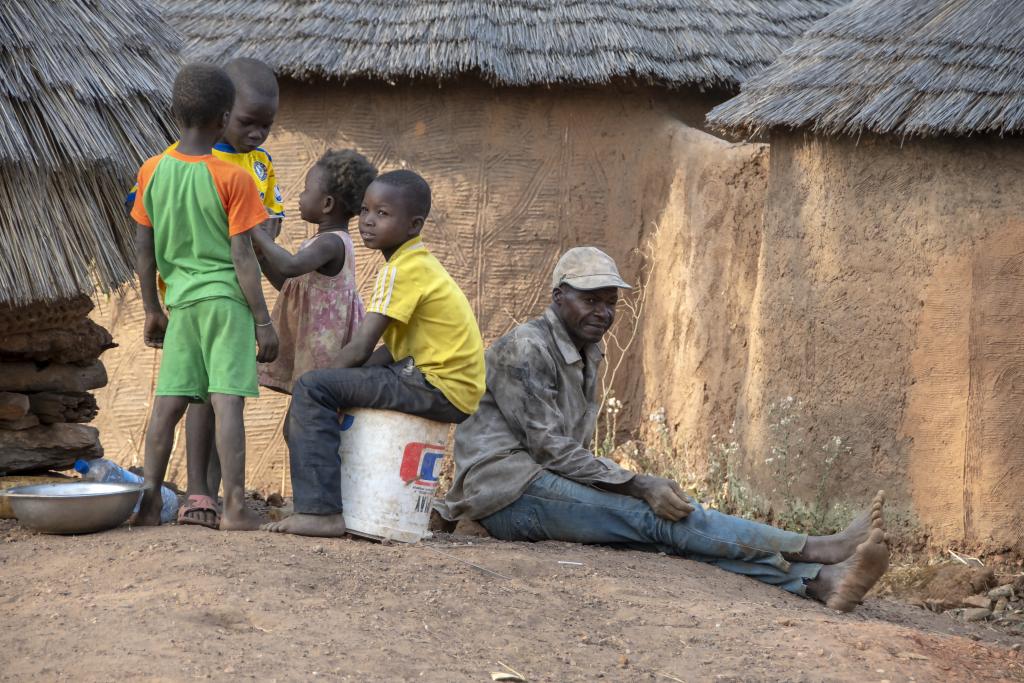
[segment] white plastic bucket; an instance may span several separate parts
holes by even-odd
[[[451,425],[391,411],[366,409],[354,409],[339,417],[341,436],[339,451],[342,472],[341,485],[344,519],[349,532],[374,539],[413,543],[426,536],[433,497],[436,489]]]

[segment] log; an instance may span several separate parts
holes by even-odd
[[[43,392],[29,395],[31,413],[36,416],[42,424],[51,424],[61,422],[88,422],[95,418],[98,410],[97,402],[94,396],[85,392]]]
[[[32,362],[0,363],[0,391],[27,392],[42,392],[46,391],[67,392],[82,392],[105,386],[107,382],[106,370],[99,360],[81,366],[75,365],[51,364],[41,368]]]
[[[78,363],[98,358],[105,350],[116,347],[109,332],[88,318],[83,318],[70,325],[57,329],[36,329],[0,335],[0,358],[12,361],[43,361],[59,363]]]
[[[25,416],[28,412],[30,407],[30,401],[27,395],[5,392],[0,392],[0,420],[15,420]]]
[[[0,430],[20,430],[27,429],[38,426],[40,423],[40,419],[35,415],[30,414],[14,420],[0,420]]]
[[[0,304],[0,328],[6,335],[44,329],[64,329],[72,327],[87,316],[94,306],[89,296],[82,295],[77,297],[51,302],[37,302],[24,306],[14,307]]]
[[[71,468],[77,458],[92,459],[102,457],[103,452],[97,428],[85,425],[61,423],[47,426],[41,426],[19,431],[0,431],[0,474],[48,470],[63,470]]]

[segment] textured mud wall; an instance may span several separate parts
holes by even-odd
[[[436,204],[424,233],[428,244],[468,293],[487,341],[540,311],[547,301],[548,275],[561,250],[578,243],[602,246],[621,262],[627,280],[654,266],[640,333],[615,381],[615,393],[625,404],[618,426],[633,429],[663,407],[677,457],[675,470],[704,468],[711,435],[735,423],[743,476],[763,495],[779,485],[765,459],[778,436],[769,407],[792,395],[799,432],[796,496],[812,499],[823,470],[820,446],[839,436],[850,449],[835,464],[836,497],[859,504],[877,487],[888,488],[895,507],[939,543],[1020,547],[1024,512],[1018,502],[1024,486],[1024,342],[1024,240],[1020,198],[1024,196],[1024,142],[1016,140],[897,142],[873,139],[823,141],[797,134],[776,136],[771,147],[729,144],[684,125],[708,104],[654,91],[501,91],[467,83],[447,88],[284,87],[278,125],[270,142],[289,212],[283,239],[293,248],[312,231],[298,219],[295,202],[306,171],[327,147],[354,146],[386,170],[405,166],[421,171],[434,187]],[[93,318],[112,331],[120,347],[103,355],[111,382],[98,393],[98,425],[107,454],[129,464],[139,463],[158,355],[141,344],[141,305],[131,296],[99,301]],[[268,393],[247,407],[250,485],[287,491],[286,450],[280,435],[287,399]],[[360,248],[357,268],[364,291],[381,261]],[[184,478],[183,438],[179,434],[170,474]]]
[[[643,413],[645,443],[660,447],[659,424],[650,418],[662,411],[677,461],[671,464],[677,473],[704,471],[712,433],[725,435],[736,416],[737,399],[746,371],[749,314],[756,281],[766,191],[769,151],[767,145],[729,143],[687,127],[674,127],[667,148],[674,162],[663,179],[665,187],[648,187],[662,197],[663,210],[656,221],[662,228],[653,235],[648,266],[652,268],[640,345],[643,351]]]
[[[807,444],[842,436],[853,450],[837,464],[842,497],[862,501],[874,488],[886,487],[935,542],[965,541],[973,546],[1020,546],[1024,527],[1019,497],[1024,487],[1024,239],[1020,198],[1024,196],[1024,142],[1017,140],[894,142],[871,139],[826,141],[796,134],[773,137],[768,200],[757,287],[751,316],[749,366],[740,401],[740,431],[748,458],[746,469],[766,490],[764,455],[772,438],[767,406],[790,394],[802,403],[802,421],[810,426]],[[803,462],[800,491],[811,493],[820,474],[821,456]]]
[[[537,313],[548,301],[550,272],[561,251],[576,244],[601,245],[619,261],[627,278],[636,278],[641,260],[635,252],[655,221],[663,216],[680,148],[698,140],[704,153],[715,149],[709,136],[679,137],[674,134],[685,127],[681,120],[697,120],[715,101],[652,90],[495,90],[475,83],[448,87],[316,86],[284,84],[276,128],[268,143],[286,200],[285,243],[294,248],[313,230],[299,219],[296,204],[306,171],[327,148],[353,147],[371,158],[381,170],[409,167],[423,174],[434,188],[434,205],[423,238],[468,294],[487,342]],[[157,353],[141,343],[141,305],[131,296],[99,302],[95,319],[112,331],[120,346],[103,357],[112,381],[99,395],[101,410],[98,420],[106,453],[128,464],[139,462],[157,364]],[[280,432],[287,405],[286,398],[268,392],[247,406],[249,484],[276,489],[285,482],[286,452]],[[642,374],[639,363],[622,375],[618,393],[630,409],[624,423],[637,416],[641,404]],[[364,295],[381,258],[357,247],[357,271]],[[171,476],[184,479],[183,438],[180,434],[171,464]]]

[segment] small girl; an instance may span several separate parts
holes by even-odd
[[[259,365],[259,384],[290,395],[295,381],[310,370],[336,367],[335,357],[345,347],[365,315],[365,308],[356,288],[353,244],[347,228],[350,220],[359,214],[364,191],[377,175],[377,170],[364,156],[352,150],[326,152],[306,174],[304,189],[298,200],[301,219],[319,226],[316,234],[302,243],[294,255],[275,243],[272,236],[262,230],[254,230],[253,240],[264,275],[280,293],[272,313],[272,321],[280,339],[279,354],[275,361]]]

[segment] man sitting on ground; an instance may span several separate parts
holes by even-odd
[[[600,342],[613,323],[619,289],[628,289],[611,258],[594,247],[577,247],[564,254],[554,270],[552,304],[540,318],[522,324],[495,342],[486,355],[486,391],[477,412],[457,428],[454,448],[456,474],[446,501],[452,519],[479,521],[491,535],[504,540],[527,541],[546,540],[639,547],[709,563],[818,600],[837,610],[851,611],[886,570],[889,561],[882,520],[883,492],[879,492],[870,508],[839,534],[809,537],[701,507],[673,480],[630,472],[608,459],[595,457],[587,446],[593,434],[598,409],[595,397],[599,365],[603,358]]]

